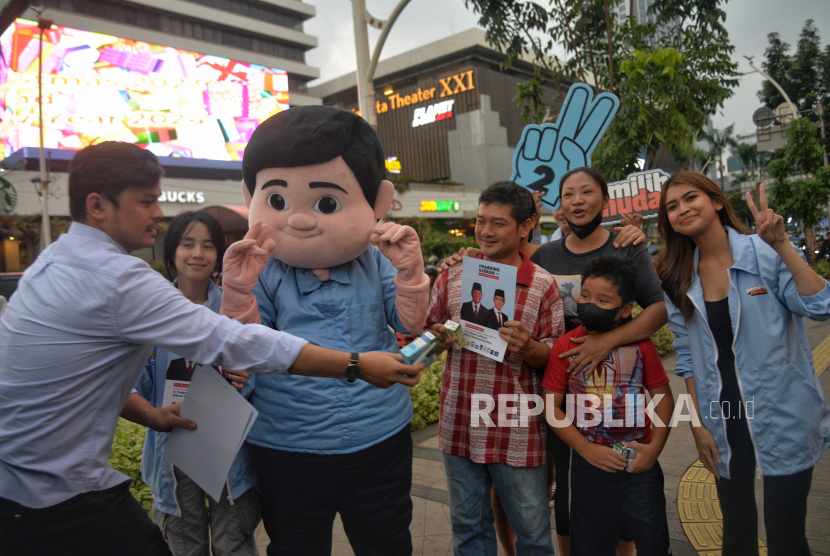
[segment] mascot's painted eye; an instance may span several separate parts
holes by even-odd
[[[323,214],[332,214],[337,212],[341,210],[341,204],[335,197],[331,196],[326,196],[321,198],[316,202],[314,206],[314,210]]]
[[[286,199],[280,194],[274,193],[268,198],[269,205],[273,208],[278,211],[284,211],[290,208],[290,206]]]

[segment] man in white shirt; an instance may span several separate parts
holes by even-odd
[[[79,150],[69,167],[69,191],[72,226],[27,269],[0,322],[0,554],[6,556],[41,554],[86,554],[99,556],[170,555],[159,530],[129,493],[129,479],[107,465],[117,419],[154,345],[159,346],[197,362],[256,372],[344,378],[351,355],[314,346],[301,339],[258,325],[243,325],[193,303],[142,260],[129,255],[130,251],[154,245],[162,214],[159,204],[161,169],[154,154],[130,143],[106,142]],[[413,386],[421,366],[403,366],[396,354],[370,353],[359,355],[360,378],[383,388],[398,382]],[[146,410],[130,417],[157,430],[193,425],[179,418],[175,409]],[[253,265],[262,248],[252,244],[247,253]]]

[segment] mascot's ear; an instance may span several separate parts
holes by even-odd
[[[247,208],[250,209],[252,200],[252,198],[244,180],[245,179],[241,180],[241,185],[243,197]]]
[[[377,221],[385,217],[390,209],[394,198],[394,186],[389,180],[382,180],[377,193],[374,209],[374,215]]]

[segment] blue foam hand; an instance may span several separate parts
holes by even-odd
[[[533,124],[526,126],[514,154],[512,180],[532,191],[544,191],[543,202],[554,210],[559,207],[559,184],[562,176],[569,170],[591,165],[591,155],[609,125],[619,106],[619,98],[609,93],[602,93],[594,97],[592,89],[584,83],[576,83],[569,90],[556,123],[539,125]]]

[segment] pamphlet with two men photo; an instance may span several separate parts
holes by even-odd
[[[513,266],[468,257],[464,257],[462,277],[462,303],[460,316],[464,337],[464,348],[498,361],[503,361],[508,344],[499,336],[498,329],[504,327],[504,323],[513,319],[514,314],[517,268]]]

